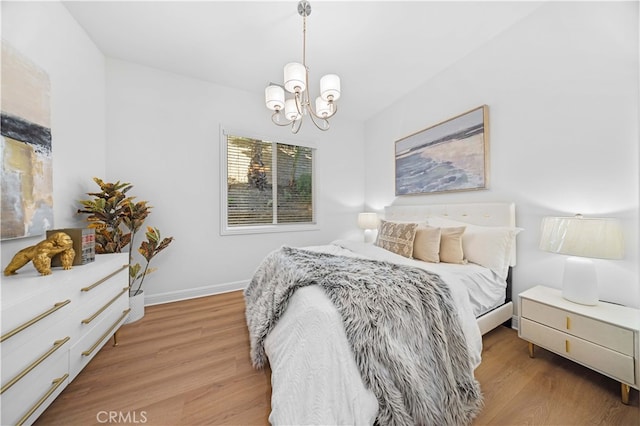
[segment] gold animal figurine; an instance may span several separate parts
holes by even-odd
[[[4,270],[4,276],[15,275],[16,271],[31,261],[38,272],[43,275],[49,275],[52,273],[51,268],[51,259],[58,254],[61,256],[61,262],[64,270],[71,270],[76,251],[73,248],[73,241],[69,235],[63,232],[57,232],[37,244],[23,249],[16,253],[10,263]]]

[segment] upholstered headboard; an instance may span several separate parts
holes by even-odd
[[[392,221],[419,221],[427,219],[434,216],[441,216],[449,219],[481,226],[499,226],[516,227],[515,212],[515,203],[461,203],[459,204],[404,205],[385,206],[385,219]],[[510,266],[515,266],[516,262],[516,244],[512,244]]]

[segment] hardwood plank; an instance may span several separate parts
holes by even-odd
[[[249,353],[249,338],[244,315],[244,302],[241,291],[218,295],[148,307],[142,320],[122,327],[119,337],[119,346],[113,347],[108,343],[37,421],[36,425],[101,425],[97,417],[100,412],[114,412],[129,416],[130,424],[144,416],[148,425],[267,425],[270,411],[270,369],[259,371],[252,369]],[[640,416],[638,391],[632,389],[629,407],[620,403],[619,383],[537,347],[535,359],[529,358],[526,343],[518,338],[514,330],[500,327],[484,336],[483,362],[475,372],[484,393],[484,407],[473,425],[515,425],[524,424],[547,425],[639,425]]]
[[[589,369],[536,346],[536,358],[529,358],[526,342],[518,338],[515,330],[500,327],[484,336],[483,362],[474,372],[482,387],[485,400],[484,409],[474,421],[474,425],[515,425],[524,424],[547,425],[640,425],[639,393],[633,389],[629,407],[620,402],[619,383]]]

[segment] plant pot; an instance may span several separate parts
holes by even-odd
[[[131,323],[139,320],[143,317],[145,312],[144,299],[144,291],[140,291],[135,295],[129,297],[130,310],[129,315],[125,321],[125,324]]]

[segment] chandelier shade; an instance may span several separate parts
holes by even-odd
[[[284,90],[282,87],[275,85],[269,85],[265,90],[265,99],[267,108],[274,111],[279,110],[283,108],[285,104],[285,95]]]
[[[327,101],[331,100],[336,101],[340,98],[340,79],[337,75],[333,74],[329,74],[322,77],[320,81],[321,96],[323,100]]]
[[[308,1],[303,0],[298,3],[298,12],[303,18],[303,42],[302,63],[296,62],[287,63],[283,70],[283,85],[271,83],[265,90],[265,104],[268,109],[274,111],[271,118],[273,123],[279,126],[286,126],[291,125],[291,131],[297,134],[301,127],[303,119],[308,116],[318,129],[325,131],[329,129],[329,119],[338,112],[336,102],[341,95],[340,77],[335,74],[327,74],[320,79],[320,94],[312,105],[309,89],[309,69],[306,63],[306,19],[311,13],[311,7]],[[287,93],[292,94],[292,98],[286,99]]]
[[[284,86],[287,91],[291,93],[298,93],[304,91],[306,87],[306,69],[304,65],[299,63],[292,62],[285,65],[284,70]]]
[[[321,117],[327,117],[332,114],[331,113],[332,109],[331,110],[331,105],[326,101],[320,97],[318,97],[315,101],[316,109],[316,113]]]
[[[293,120],[293,121],[297,120],[301,118],[301,113],[298,109],[295,99],[287,99],[285,103],[285,116],[287,120]]]

